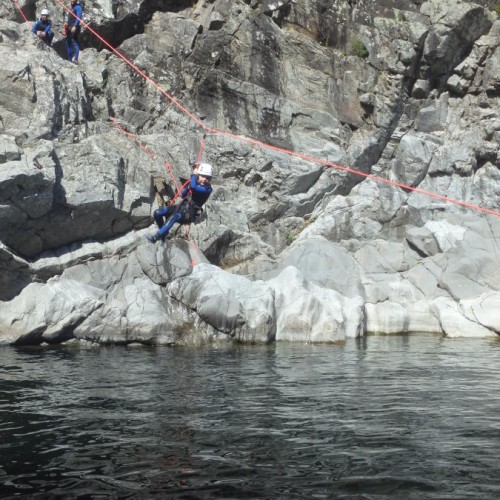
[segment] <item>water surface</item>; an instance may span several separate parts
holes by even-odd
[[[0,348],[0,498],[239,498],[446,499],[500,499],[500,342],[496,340],[449,339],[426,335],[373,337],[340,345],[281,344],[268,346],[235,346],[192,348],[91,347]]]

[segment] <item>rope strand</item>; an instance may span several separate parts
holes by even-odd
[[[79,19],[82,25],[114,53],[155,88],[179,109],[203,129],[204,133],[202,144],[204,146],[205,133],[209,132],[215,135],[222,136],[257,146],[261,148],[275,151],[279,153],[319,164],[342,171],[350,173],[370,179],[376,182],[384,183],[405,190],[410,191],[477,211],[500,217],[500,212],[467,202],[395,181],[366,173],[355,169],[343,166],[305,154],[285,149],[244,136],[209,127],[203,123],[201,119],[189,111],[157,83],[114,47],[86,23],[81,19]],[[12,0],[27,23],[30,24],[18,3],[17,0]],[[72,12],[61,0],[54,0],[67,11]]]

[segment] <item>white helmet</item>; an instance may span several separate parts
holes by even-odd
[[[46,9],[42,9],[41,14],[41,16],[49,16],[50,14],[48,10]]]
[[[206,163],[200,163],[198,167],[198,174],[201,175],[208,177],[212,177],[213,173],[213,170],[211,165]]]

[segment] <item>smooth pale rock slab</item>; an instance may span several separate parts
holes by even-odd
[[[406,233],[406,239],[411,247],[415,248],[419,254],[426,256],[430,256],[434,255],[440,251],[433,233],[429,229],[425,227],[414,227],[408,229]]]
[[[495,332],[484,327],[476,322],[470,320],[463,314],[459,305],[454,301],[444,297],[436,299],[433,303],[433,310],[440,323],[442,330],[447,337],[496,337]]]
[[[253,282],[247,278],[229,273],[209,264],[202,263],[195,266],[192,273],[188,276],[171,282],[167,287],[168,293],[174,298],[190,309],[196,311],[200,318],[217,331],[225,333],[236,339],[246,342],[266,342],[274,340],[276,329],[274,295],[272,288],[264,282],[260,281]]]
[[[404,304],[389,301],[385,301],[377,304],[366,303],[366,328],[368,333],[376,333],[393,334],[405,332],[418,332],[441,333],[441,326],[433,311],[432,303],[428,301],[419,301],[414,303]]]
[[[464,300],[460,301],[460,306],[467,318],[499,334],[500,334],[500,292],[488,292],[473,299]]]
[[[320,237],[315,237],[298,241],[281,254],[276,267],[275,274],[290,266],[300,271],[304,279],[321,287],[330,288],[346,296],[356,296],[364,294],[359,278],[359,265],[346,250],[337,244]]]
[[[183,308],[170,305],[164,289],[144,277],[126,281],[118,285],[108,294],[101,310],[84,320],[75,330],[74,334],[76,338],[103,343],[121,344],[134,342],[157,345],[164,344],[181,344],[185,342],[181,332],[192,329],[191,336],[192,341],[196,330],[193,326],[195,319],[187,316]]]
[[[349,337],[355,337],[364,334],[364,311],[362,297],[347,298],[335,291],[309,283],[303,278],[302,274],[292,267],[288,267],[280,275],[269,282],[274,289],[277,327],[276,332],[276,340],[300,341],[305,342],[331,342],[342,341]]]
[[[0,302],[0,330],[3,334],[0,338],[0,343],[36,344],[43,341],[50,342],[59,342],[73,338],[73,329],[104,304],[101,300],[103,294],[101,290],[74,281],[55,278],[44,284],[34,283],[29,285],[17,296],[9,302]]]

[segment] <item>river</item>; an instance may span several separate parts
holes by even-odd
[[[312,498],[371,499],[500,499],[500,341],[496,339],[451,339],[430,335],[369,336],[337,345],[311,345],[284,343],[273,345],[182,348],[66,346],[27,348],[0,348],[0,497],[40,499],[171,498],[293,499]]]

